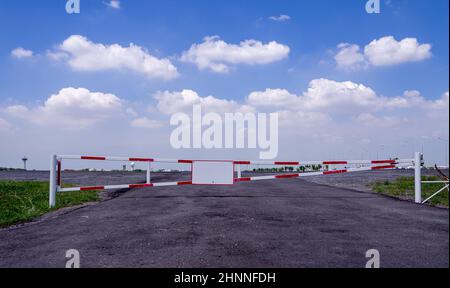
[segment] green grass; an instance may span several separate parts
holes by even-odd
[[[397,197],[405,197],[414,198],[414,177],[401,177],[392,182],[387,181],[381,182],[372,183],[371,186],[373,191],[384,194]],[[422,197],[424,200],[439,190],[444,186],[442,183],[434,183],[430,184],[422,184]],[[448,207],[449,199],[449,194],[447,190],[445,190],[430,200],[429,203],[433,205],[442,205]],[[425,176],[421,178],[424,181],[439,181],[440,179],[434,176]]]
[[[98,191],[82,191],[63,193],[58,193],[56,199],[57,206],[50,210],[48,202],[49,192],[49,186],[48,182],[30,182],[8,181],[0,181],[0,227],[5,227],[29,221],[48,212],[62,208],[99,200]]]

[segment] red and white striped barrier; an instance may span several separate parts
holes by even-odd
[[[336,174],[376,170],[393,169],[406,164],[410,166],[414,163],[417,163],[417,154],[415,159],[400,159],[378,160],[352,160],[338,161],[334,160],[328,161],[245,161],[241,160],[233,161],[209,161],[178,159],[150,158],[126,157],[94,156],[52,155],[51,159],[50,180],[50,190],[49,203],[51,207],[55,207],[56,197],[56,193],[61,192],[82,191],[116,189],[126,189],[152,187],[174,186],[185,185],[193,185],[192,176],[190,181],[151,183],[151,163],[167,163],[190,164],[192,173],[194,162],[226,162],[236,168],[233,172],[233,176],[232,183],[263,180],[295,178],[312,176]],[[62,188],[61,181],[62,162],[64,159],[79,160],[106,161],[141,162],[147,163],[147,176],[146,183],[142,184],[130,184]],[[345,167],[341,169],[315,172],[294,173],[264,176],[246,177],[241,177],[240,165],[264,165],[283,166],[330,165],[370,165],[366,167],[351,168]],[[234,171],[237,171],[237,178],[234,177]]]
[[[253,161],[237,160],[232,162],[236,165],[278,165],[288,166],[311,165],[342,165],[359,164],[361,165],[366,164],[370,165],[381,164],[410,163],[412,163],[413,159],[390,159],[388,160],[352,160],[338,161],[334,160],[326,161]],[[122,157],[100,156],[83,156],[65,155],[61,155],[56,157],[59,159],[86,160],[107,161],[118,161],[141,162],[148,162],[171,163],[178,163],[191,164],[192,162],[198,160],[175,159],[157,158],[140,158]]]

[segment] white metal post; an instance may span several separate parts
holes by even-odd
[[[422,203],[422,199],[421,184],[422,186],[421,179],[421,174],[422,158],[422,154],[419,152],[417,152],[416,151],[414,160],[415,159],[414,163],[415,167],[415,203]]]
[[[55,207],[56,203],[56,193],[57,187],[56,174],[57,160],[57,156],[52,154],[51,159],[50,167],[49,192],[49,204],[50,208],[51,208]]]
[[[146,184],[151,184],[151,162],[148,162],[147,169],[146,180]]]
[[[241,178],[241,165],[237,164],[236,166],[237,174],[237,178]]]

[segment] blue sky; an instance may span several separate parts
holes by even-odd
[[[205,1],[157,1],[121,0],[119,10],[108,6],[106,0],[81,0],[81,13],[69,15],[65,10],[66,0],[28,1],[0,1],[0,118],[3,122],[2,139],[9,137],[14,140],[0,145],[6,153],[0,156],[0,166],[18,166],[17,159],[25,153],[36,159],[35,168],[46,167],[48,153],[59,152],[63,153],[100,152],[108,138],[108,153],[118,153],[128,147],[109,143],[118,141],[113,134],[139,135],[123,123],[134,120],[125,117],[109,125],[105,122],[69,133],[73,147],[62,141],[44,140],[31,148],[10,143],[33,139],[37,130],[43,136],[55,131],[67,138],[64,127],[55,128],[45,123],[35,123],[40,114],[32,112],[43,106],[50,96],[67,87],[84,88],[92,92],[111,93],[122,100],[122,110],[133,109],[134,117],[145,117],[157,121],[167,121],[167,115],[158,112],[154,94],[161,90],[174,92],[189,89],[204,97],[211,95],[216,98],[235,102],[239,105],[249,104],[248,97],[252,92],[270,89],[283,89],[300,98],[307,91],[314,79],[325,79],[339,83],[349,81],[370,88],[380,99],[402,97],[406,91],[418,91],[425,106],[436,107],[432,101],[448,100],[449,56],[448,0],[401,0],[381,1],[381,14],[367,14],[365,10],[366,0],[344,1]],[[303,135],[297,135],[287,128],[281,131],[283,141],[307,141],[307,135],[337,133],[331,137],[348,139],[346,133],[339,134],[338,123],[343,131],[352,125],[349,119],[371,119],[367,114],[387,123],[377,127],[363,128],[357,138],[366,139],[369,146],[363,147],[354,141],[337,143],[337,155],[330,154],[323,157],[350,157],[351,151],[358,155],[368,151],[380,150],[381,145],[388,147],[390,155],[406,150],[402,145],[413,146],[409,151],[424,145],[430,150],[431,160],[441,162],[442,143],[434,138],[448,139],[448,123],[448,110],[423,111],[416,107],[399,111],[358,111],[335,113],[339,106],[327,110],[319,109],[306,112],[332,115],[333,125],[320,128],[308,127]],[[50,59],[49,52],[60,52],[59,46],[72,35],[80,35],[94,44],[128,46],[132,42],[157,59],[168,59],[178,72],[178,77],[167,80],[150,77],[138,69],[76,69],[67,61]],[[204,43],[204,37],[216,35],[229,45],[239,45],[242,41],[253,39],[264,45],[272,41],[289,48],[289,53],[263,64],[249,64],[247,59],[231,63],[223,60],[230,70],[224,74],[207,68],[201,69],[192,61],[182,61],[182,56],[192,45]],[[358,45],[360,50],[356,56],[364,54],[364,48],[372,42],[392,35],[397,43],[406,38],[415,38],[419,51],[420,45],[430,45],[428,51],[404,57],[397,53],[400,60],[381,65],[367,56],[359,63],[363,68],[354,66],[340,67],[335,56],[344,48],[338,48],[338,44]],[[149,129],[144,133],[150,138],[139,145],[128,149],[130,153],[147,154],[154,138],[163,138],[154,150],[166,157],[179,153],[168,148],[168,134],[160,129]],[[83,135],[98,135],[100,130],[109,135],[104,138],[96,138],[90,146],[78,140]],[[26,106],[31,116],[17,117],[8,107]],[[304,148],[302,152],[319,157],[328,150],[325,145],[314,151]],[[32,56],[15,57],[11,52],[20,47],[32,52]],[[279,156],[283,158],[297,157],[294,149],[285,148]],[[368,129],[373,134],[386,133],[388,139],[369,139]],[[426,114],[444,114],[442,119],[421,119]],[[290,16],[285,21],[269,19],[281,15]],[[419,133],[414,137],[408,129],[415,126]],[[254,158],[254,154],[241,152],[240,156]],[[398,131],[406,131],[401,136]]]

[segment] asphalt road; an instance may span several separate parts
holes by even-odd
[[[54,218],[12,229],[0,230],[0,267],[65,267],[67,249],[77,249],[81,253],[81,267],[354,267],[364,267],[366,262],[365,254],[368,249],[379,249],[382,267],[449,267],[449,210],[423,206],[370,193],[322,185],[298,179],[286,179],[241,183],[231,186],[180,186],[151,188],[132,190],[116,198],[93,205],[74,210]],[[168,174],[155,176],[155,181],[171,181],[174,176]]]

